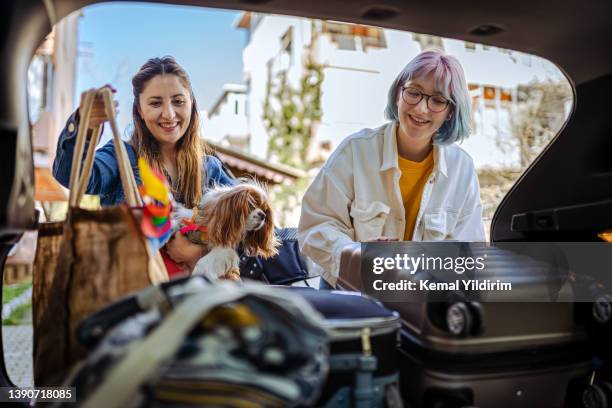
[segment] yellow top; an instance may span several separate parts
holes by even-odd
[[[433,148],[426,158],[420,162],[411,161],[398,156],[398,164],[402,174],[399,181],[399,185],[405,210],[406,228],[405,226],[404,240],[408,241],[413,239],[412,238],[416,220],[419,210],[424,187],[433,168],[434,163]]]

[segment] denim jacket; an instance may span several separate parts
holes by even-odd
[[[112,140],[96,150],[93,168],[86,191],[87,194],[100,195],[101,206],[109,206],[118,204],[124,201],[124,193],[121,183],[114,144]],[[53,175],[63,186],[68,187],[79,118],[77,109],[70,117],[60,135],[58,142],[56,154],[53,165]],[[228,185],[235,184],[234,180],[226,173],[221,163],[216,157],[206,156],[203,162],[202,171],[206,176],[204,190],[215,185]],[[132,169],[139,186],[141,181],[137,165],[136,153],[131,145],[124,141]],[[178,202],[183,203],[182,197],[174,197]]]

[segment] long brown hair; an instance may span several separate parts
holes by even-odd
[[[170,55],[160,58],[151,58],[142,66],[132,79],[133,92],[134,98],[132,111],[134,128],[131,141],[138,157],[143,157],[153,167],[161,171],[163,168],[159,143],[153,136],[139,113],[139,97],[150,80],[157,75],[176,75],[184,86],[189,90],[191,96],[192,110],[189,124],[185,133],[177,142],[175,146],[176,154],[177,178],[172,181],[174,193],[177,193],[187,207],[193,207],[197,205],[202,197],[202,181],[207,175],[202,173],[202,155],[209,152],[207,146],[200,138],[198,109],[189,77],[184,69]]]

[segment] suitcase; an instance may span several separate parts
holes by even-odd
[[[582,406],[581,397],[592,369],[585,328],[575,322],[574,303],[554,303],[480,302],[449,290],[445,301],[430,302],[426,292],[409,293],[410,301],[381,300],[385,306],[398,312],[401,319],[401,391],[406,402],[416,407],[453,407],[474,406],[481,407],[559,407]],[[338,284],[341,289],[363,291],[365,286],[361,269],[361,244],[357,243],[346,247],[341,255],[341,264]],[[520,273],[512,268],[514,258],[503,251],[491,251],[487,262],[498,275],[506,273],[506,279],[512,279],[515,274],[517,283],[526,286],[532,297],[534,291],[547,289],[537,287],[537,282],[531,277],[521,280]],[[571,288],[562,285],[559,290],[559,296],[571,296]],[[413,279],[407,272],[399,271],[399,278]],[[479,273],[493,273],[487,270]]]
[[[402,403],[399,391],[399,316],[372,298],[355,292],[329,291],[303,287],[282,287],[292,296],[299,295],[326,318],[323,323],[330,337],[330,373],[316,407],[342,408],[347,407],[379,408],[386,407],[401,407]]]
[[[555,407],[583,407],[582,399],[589,383],[589,377],[592,371],[590,355],[587,348],[568,345],[564,347],[529,348],[513,352],[488,353],[467,355],[459,355],[452,353],[436,353],[429,350],[419,349],[409,331],[402,329],[401,387],[402,395],[411,407],[459,408],[464,407],[494,408]]]

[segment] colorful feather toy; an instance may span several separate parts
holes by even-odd
[[[144,204],[144,209],[141,224],[141,229],[143,233],[147,238],[153,250],[158,250],[168,241],[172,233],[172,225],[170,216],[172,208],[172,199],[170,189],[167,181],[163,175],[151,168],[143,158],[138,158],[138,165],[142,184],[139,188]]]

